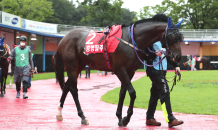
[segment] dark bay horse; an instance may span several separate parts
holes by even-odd
[[[0,59],[1,75],[0,82],[1,80],[1,90],[0,97],[4,97],[4,94],[7,92],[5,91],[6,85],[6,80],[8,75],[8,71],[9,61],[8,63],[7,59],[9,56],[9,52],[8,52],[6,44],[2,43],[4,42],[4,36],[1,40],[0,38],[0,57],[1,55]]]
[[[58,81],[63,92],[60,100],[60,104],[58,107],[58,113],[56,117],[59,120],[63,120],[62,114],[62,110],[65,99],[68,92],[70,91],[73,96],[77,108],[78,114],[82,119],[81,124],[89,124],[87,119],[85,117],[80,105],[78,98],[77,80],[79,73],[83,70],[86,65],[88,65],[92,68],[103,71],[110,71],[105,61],[104,54],[100,53],[90,54],[85,54],[85,48],[84,50],[87,35],[88,35],[90,30],[82,29],[74,29],[66,35],[61,41],[58,46],[57,52],[54,57],[55,63],[55,72],[57,81]],[[132,29],[133,35],[135,41],[140,50],[145,50],[149,46],[153,44],[158,41],[161,41],[162,45],[167,48],[167,54],[170,55],[173,60],[180,63],[181,57],[181,48],[180,44],[183,40],[183,35],[179,31],[179,27],[181,24],[181,22],[176,25],[172,23],[171,18],[163,14],[156,14],[153,18],[140,20],[136,22],[132,25]],[[141,64],[133,48],[130,46],[121,42],[120,42],[114,53],[109,53],[109,57],[114,74],[118,77],[121,82],[121,87],[118,106],[117,108],[116,115],[118,118],[118,126],[125,126],[128,124],[133,113],[133,109],[134,103],[136,96],[136,92],[131,84],[131,80],[137,70]],[[125,98],[126,91],[128,91],[130,96],[130,104],[127,113],[126,117],[122,118],[122,114],[123,102]],[[129,38],[129,26],[122,25],[122,39],[126,41],[131,41]],[[64,75],[64,70],[65,66],[68,75],[68,79],[65,84]],[[143,59],[144,55],[138,51],[137,53],[140,59]]]
[[[209,70],[211,70],[212,66],[211,67],[210,60],[206,57],[197,57],[196,63],[198,64],[202,63],[203,64],[203,68],[205,68]],[[199,60],[198,61],[198,59],[199,59]]]

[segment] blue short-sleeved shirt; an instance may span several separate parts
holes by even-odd
[[[162,61],[162,66],[160,62],[160,65],[158,64],[155,66],[154,67],[156,70],[167,70],[167,61],[165,57]],[[164,49],[163,47],[162,49],[162,45],[159,41],[153,44],[153,48],[155,51],[158,50],[162,50],[163,49],[163,51],[166,51],[165,47]],[[155,56],[157,57],[153,60],[153,65],[154,65],[159,62],[159,56]],[[164,55],[163,53],[161,56],[161,60],[164,56]],[[158,67],[160,66],[160,68]],[[163,65],[163,69],[162,68]]]

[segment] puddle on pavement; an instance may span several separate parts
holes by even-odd
[[[92,88],[82,89],[77,89],[80,91],[91,91],[91,90],[103,88],[103,87],[112,88],[112,86],[111,85],[116,83],[110,83],[101,85],[92,86]]]

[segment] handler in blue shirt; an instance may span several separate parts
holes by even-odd
[[[166,75],[167,66],[167,62],[174,67],[176,67],[176,71],[180,71],[179,64],[170,60],[170,57],[166,57],[168,58],[164,58],[160,63],[155,66],[151,67],[148,66],[146,70],[147,76],[150,78],[152,82],[152,86],[150,90],[150,97],[146,120],[146,125],[152,125],[159,126],[162,124],[161,123],[156,121],[154,117],[154,115],[156,108],[158,99],[160,99],[161,104],[165,120],[168,122],[168,126],[170,127],[182,124],[184,122],[179,120],[178,120],[173,116],[171,107],[170,98],[169,86],[168,85],[165,77]],[[160,61],[164,56],[160,51],[164,51],[167,49],[162,48],[162,44],[160,42],[156,42],[149,48],[152,50],[158,53],[152,54],[150,55],[153,55],[153,58],[149,60],[147,60],[147,63],[150,65],[154,65]]]
[[[90,68],[87,64],[85,67],[86,73],[86,77],[84,78],[90,78]]]

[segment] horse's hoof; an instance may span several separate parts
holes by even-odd
[[[4,97],[4,94],[0,94],[0,97]]]
[[[120,127],[124,127],[122,123],[123,122],[118,122],[118,126]]]
[[[85,125],[89,125],[89,123],[87,119],[83,119],[81,122],[81,124]]]
[[[62,115],[56,115],[56,118],[58,121],[62,121],[63,119]]]
[[[126,117],[125,116],[122,120],[122,124],[123,126],[127,126],[128,122],[129,124],[129,121],[131,120]]]

